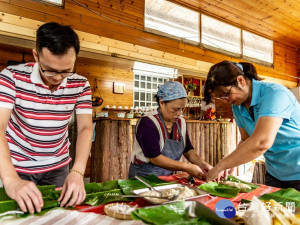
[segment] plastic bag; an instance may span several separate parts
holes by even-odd
[[[244,219],[245,225],[256,225],[261,224],[268,225],[272,225],[272,219],[269,212],[265,207],[263,202],[261,202],[258,198],[254,196],[252,200],[251,205],[244,215]]]

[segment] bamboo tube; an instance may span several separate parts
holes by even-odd
[[[111,125],[110,134],[111,132],[110,139],[109,147],[110,151],[110,165],[109,170],[110,168],[110,180],[118,179],[118,177],[117,177],[119,173],[118,169],[119,159],[118,161],[117,147],[116,149],[118,141],[116,135],[117,137],[118,131],[118,121],[112,120],[111,121]]]

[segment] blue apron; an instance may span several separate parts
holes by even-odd
[[[179,161],[185,149],[184,143],[180,127],[179,126],[177,121],[176,120],[176,125],[178,129],[180,136],[180,140],[178,141],[170,139],[168,139],[167,130],[161,115],[160,111],[158,110],[159,117],[163,125],[163,131],[165,135],[164,146],[161,152],[162,155],[174,160]],[[155,174],[156,176],[171,175],[173,174],[173,171],[162,168],[151,163],[152,162],[141,164],[134,164],[131,162],[129,170],[129,178],[136,176],[141,176],[145,177],[151,174]],[[175,135],[174,133],[173,136]]]

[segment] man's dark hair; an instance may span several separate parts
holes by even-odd
[[[44,48],[45,47],[49,49],[52,54],[57,55],[62,55],[66,54],[69,49],[73,47],[77,55],[79,51],[80,47],[79,40],[78,36],[70,26],[67,26],[61,25],[55,22],[50,22],[52,23],[46,23],[44,24],[37,30],[36,47],[37,52],[40,53],[43,47]]]

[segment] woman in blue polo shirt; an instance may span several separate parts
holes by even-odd
[[[235,151],[219,162],[207,175],[207,181],[219,178],[223,170],[243,164],[255,159],[263,153],[265,158],[267,171],[265,180],[267,185],[283,188],[293,187],[300,191],[300,106],[295,97],[288,89],[279,84],[261,82],[257,75],[255,67],[249,63],[236,63],[227,61],[223,61],[211,67],[205,85],[205,89],[204,96],[207,103],[214,99],[220,99],[232,105],[233,113],[241,134],[241,141]]]

